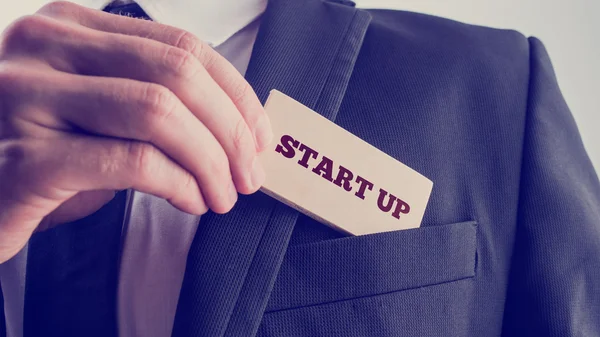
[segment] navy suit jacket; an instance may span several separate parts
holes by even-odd
[[[573,119],[557,85],[548,54],[541,42],[513,31],[474,26],[432,16],[399,11],[355,9],[348,1],[339,2],[271,0],[265,12],[246,77],[264,103],[270,89],[280,90],[434,181],[432,194],[421,228],[348,238],[260,193],[241,198],[232,213],[204,215],[189,258],[175,322],[174,336],[600,336],[600,182],[585,152]],[[105,207],[84,219],[35,235],[30,242],[25,299],[25,336],[116,336],[116,293],[124,198],[122,192]]]

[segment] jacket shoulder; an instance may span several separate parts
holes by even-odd
[[[496,65],[503,68],[514,65],[516,59],[529,61],[529,41],[523,34],[515,30],[493,28],[469,24],[436,16],[406,11],[378,9],[369,9],[372,19],[367,39],[388,44],[398,42],[427,53],[436,54],[443,53],[451,57],[443,59],[452,60],[452,55],[456,58],[467,58],[471,62],[481,60],[488,64]]]

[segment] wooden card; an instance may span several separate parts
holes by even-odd
[[[261,189],[265,193],[317,220],[344,232],[360,235],[419,227],[433,186],[431,181],[417,172],[345,130],[298,102],[278,91],[272,90],[264,107],[272,123],[274,140],[270,147],[259,155],[266,172],[266,180]]]

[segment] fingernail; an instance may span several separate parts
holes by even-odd
[[[252,182],[252,186],[257,189],[261,187],[265,180],[266,175],[261,163],[257,155],[254,160],[252,166],[251,178]]]
[[[236,189],[233,183],[231,183],[229,187],[229,197],[231,202],[233,203],[237,202],[238,194]]]
[[[255,140],[258,147],[257,151],[262,151],[268,147],[271,142],[273,138],[273,134],[270,122],[267,116],[265,114],[260,120],[256,126],[255,135]]]

